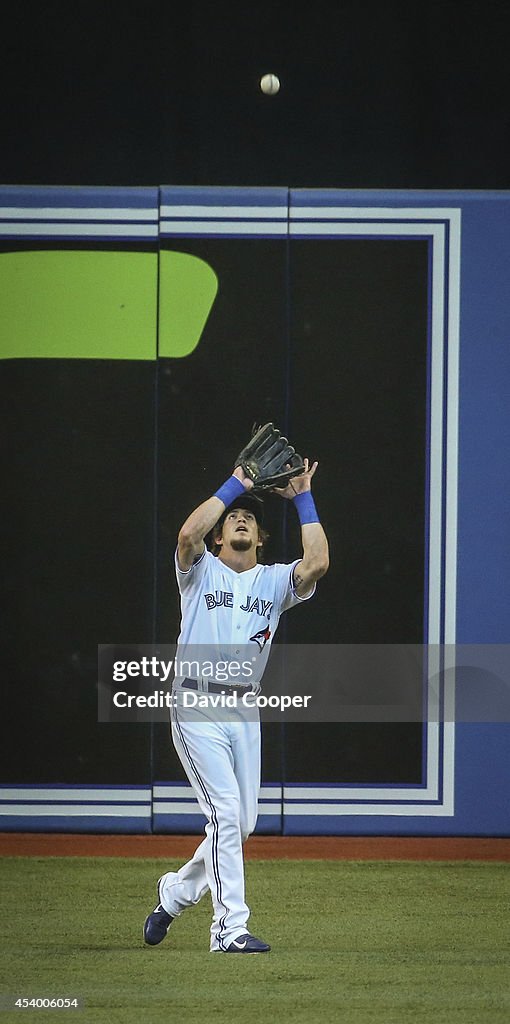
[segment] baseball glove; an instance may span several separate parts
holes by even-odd
[[[295,449],[272,423],[268,423],[261,427],[254,427],[251,439],[238,455],[234,467],[241,466],[246,474],[254,483],[254,490],[267,490],[277,487],[285,487],[290,479],[304,472],[304,465],[302,457],[296,453]]]

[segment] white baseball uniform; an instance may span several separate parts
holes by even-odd
[[[205,838],[190,861],[177,872],[167,872],[159,883],[162,906],[174,918],[187,907],[198,902],[209,888],[212,896],[213,910],[210,951],[222,951],[246,931],[249,909],[245,902],[242,844],[255,828],[260,784],[260,723],[252,708],[248,714],[240,700],[234,708],[219,712],[208,708],[188,710],[180,699],[191,682],[180,675],[174,681],[176,703],[171,713],[173,743],[207,821]],[[238,652],[253,651],[255,670],[253,689],[260,682],[281,613],[313,595],[315,586],[305,598],[298,598],[293,585],[293,572],[300,559],[290,564],[257,565],[239,574],[205,549],[189,571],[180,570],[176,559],[176,574],[181,597],[182,622],[175,660],[184,660],[191,645],[220,652],[227,645],[230,659]],[[207,690],[209,683],[203,680],[194,680],[197,691]]]

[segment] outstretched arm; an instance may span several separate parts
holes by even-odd
[[[216,523],[227,506],[236,496],[235,485],[230,485],[233,477],[246,491],[253,487],[252,481],[245,474],[240,466],[234,470],[231,478],[217,493],[209,498],[196,508],[188,517],[180,529],[178,537],[177,554],[178,563],[181,570],[186,571],[190,569],[194,562],[202,553],[204,549],[204,539]],[[237,493],[241,493],[238,486]]]
[[[308,595],[316,581],[326,573],[329,567],[329,555],[328,542],[323,528],[319,521],[311,493],[311,480],[318,466],[316,461],[310,468],[308,459],[304,459],[305,471],[302,475],[292,478],[284,489],[275,489],[275,493],[289,500],[293,500],[301,522],[301,534],[303,550],[303,557],[294,570],[294,583],[296,592],[299,597],[304,597]]]

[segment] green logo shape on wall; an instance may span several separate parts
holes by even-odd
[[[44,250],[0,253],[0,358],[24,358],[125,359],[154,360],[157,355],[158,333],[158,260],[159,264],[159,355],[166,357],[188,356],[198,344],[217,292],[217,277],[211,267],[201,259],[190,255],[166,250],[159,253]]]
[[[193,351],[200,339],[218,290],[218,280],[216,274],[206,262],[194,256],[171,251],[161,251],[160,256],[159,317],[159,355],[169,357],[185,357]]]

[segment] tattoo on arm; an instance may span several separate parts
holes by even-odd
[[[301,576],[297,573],[295,573],[294,576],[295,588],[298,589],[300,585],[304,582],[303,577]]]

